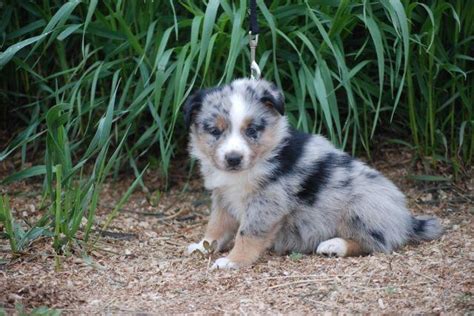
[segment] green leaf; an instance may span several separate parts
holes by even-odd
[[[32,37],[33,38],[26,39],[15,44],[6,49],[4,52],[0,53],[0,70],[2,69],[4,65],[8,63],[15,55],[16,53],[25,47],[37,42],[41,40],[46,37],[49,33],[45,33],[40,35]]]
[[[5,185],[9,184],[13,182],[24,180],[32,177],[40,175],[44,175],[46,173],[46,169],[45,165],[36,165],[38,166],[33,166],[22,170],[11,175],[5,178],[0,182]]]
[[[442,176],[428,175],[409,175],[408,178],[416,181],[420,181],[437,182],[450,182],[451,180],[450,178]]]
[[[77,30],[83,25],[81,24],[71,24],[73,25],[69,25],[65,30],[60,33],[57,37],[58,40],[62,41]]]

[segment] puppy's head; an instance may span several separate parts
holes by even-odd
[[[190,130],[191,139],[190,144],[191,152],[196,158],[210,162],[215,168],[230,172],[237,172],[250,169],[261,159],[266,157],[280,142],[285,135],[287,127],[286,119],[283,115],[284,111],[284,96],[272,83],[263,80],[239,79],[225,86],[199,91],[189,97],[184,107],[185,124]]]

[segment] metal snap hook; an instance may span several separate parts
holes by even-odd
[[[255,60],[256,50],[256,49],[258,42],[258,34],[252,34],[252,32],[249,32],[249,42],[251,57],[251,64],[250,68],[251,72],[251,78],[257,80],[259,80],[261,75],[261,71],[258,65]]]

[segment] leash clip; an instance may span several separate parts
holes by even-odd
[[[255,60],[256,49],[258,42],[258,34],[253,34],[250,30],[249,35],[249,42],[251,57],[251,64],[250,68],[251,76],[252,79],[259,80],[261,75],[261,71],[258,65]]]

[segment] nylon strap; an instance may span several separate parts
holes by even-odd
[[[260,33],[260,32],[257,19],[257,9],[256,0],[250,0],[249,10],[250,12],[250,28],[249,30],[251,35],[256,35]]]

